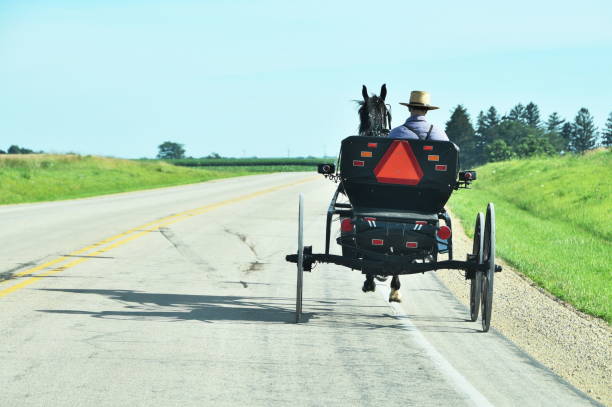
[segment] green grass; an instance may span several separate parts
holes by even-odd
[[[244,166],[194,168],[181,167],[157,160],[128,160],[89,156],[67,155],[42,155],[0,155],[0,204],[7,204],[56,200],[85,197],[136,190],[202,182],[214,179],[281,171],[306,171],[314,168],[300,166],[260,166],[254,167]]]
[[[448,204],[461,220],[468,234],[472,235],[475,216],[478,211],[485,211],[487,202],[494,202],[496,210],[497,234],[497,254],[552,294],[572,304],[579,310],[612,322],[612,221],[612,151],[601,150],[582,156],[573,156],[519,160],[488,164],[478,169],[478,180],[474,182],[472,190],[462,190],[455,193]]]

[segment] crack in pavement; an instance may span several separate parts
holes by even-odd
[[[18,263],[18,265],[14,267],[4,271],[0,272],[0,282],[3,281],[9,280],[13,278],[14,278],[14,273],[17,271],[34,266],[40,261],[43,259],[38,259],[40,260],[31,261],[23,263]]]
[[[224,231],[229,234],[233,235],[237,237],[249,248],[256,258],[257,259],[259,259],[259,256],[255,248],[255,245],[249,240],[247,236],[241,233],[233,231],[228,228],[225,228]]]
[[[200,267],[202,270],[210,272],[211,271],[216,271],[216,269],[211,265],[203,259],[196,253],[185,243],[177,236],[173,233],[171,229],[166,227],[160,227],[159,231],[164,238],[188,261]]]
[[[259,262],[260,261],[255,261],[250,263],[248,268],[245,271],[246,274],[248,274],[255,271],[260,271],[264,269],[265,263]]]
[[[251,252],[255,257],[255,261],[250,262],[247,267],[244,271],[244,273],[249,274],[253,272],[263,270],[266,263],[262,262],[260,257],[256,250],[255,245],[246,235],[239,232],[234,231],[228,228],[225,228],[224,231],[229,234],[237,237],[242,243],[248,247]]]

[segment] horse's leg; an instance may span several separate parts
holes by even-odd
[[[363,284],[362,291],[365,292],[375,291],[376,285],[374,281],[374,279],[375,275],[371,273],[366,273],[366,279]]]
[[[399,291],[401,285],[399,277],[399,275],[394,275],[391,281],[391,292],[389,297],[389,301],[392,302],[401,302],[401,297]]]

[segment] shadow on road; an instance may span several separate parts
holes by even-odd
[[[295,298],[241,296],[171,294],[141,292],[130,290],[62,289],[43,289],[49,291],[104,296],[117,302],[124,308],[119,310],[92,311],[86,310],[39,310],[39,312],[58,314],[86,315],[96,318],[134,320],[138,321],[165,320],[172,322],[177,321],[199,321],[208,323],[226,321],[242,322],[287,323],[295,323]],[[302,322],[312,327],[354,328],[371,330],[376,329],[391,329],[414,330],[397,321],[397,317],[381,311],[389,309],[387,305],[357,305],[352,298],[336,298],[328,299],[304,298],[305,311],[302,315]],[[428,331],[465,333],[478,331],[469,327],[454,325],[467,320],[458,318],[429,315],[410,315],[407,317],[419,326],[419,330]]]
[[[181,320],[193,320],[205,322],[224,321],[250,321],[288,323],[296,322],[293,307],[294,299],[288,298],[233,296],[197,295],[149,293],[127,290],[64,289],[45,289],[45,291],[56,291],[80,294],[91,294],[104,296],[122,303],[125,308],[132,309],[127,311],[95,311],[73,310],[40,310],[40,312],[68,314],[83,314],[98,318],[121,319],[148,320],[155,318],[162,318],[176,321]],[[305,312],[302,318],[306,323],[314,314]],[[173,310],[165,311],[159,308],[170,308]]]

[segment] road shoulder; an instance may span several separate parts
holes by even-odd
[[[593,398],[607,405],[612,405],[612,396],[610,389],[612,382],[612,329],[603,321],[580,312],[543,291],[526,277],[514,270],[502,261],[497,261],[503,265],[504,271],[496,274],[492,326],[535,359]],[[469,286],[462,273],[450,269],[437,273],[440,280],[466,307],[469,302]],[[459,259],[464,258],[466,253],[471,250],[471,239],[467,238],[459,222],[455,221],[453,226],[455,257]]]

